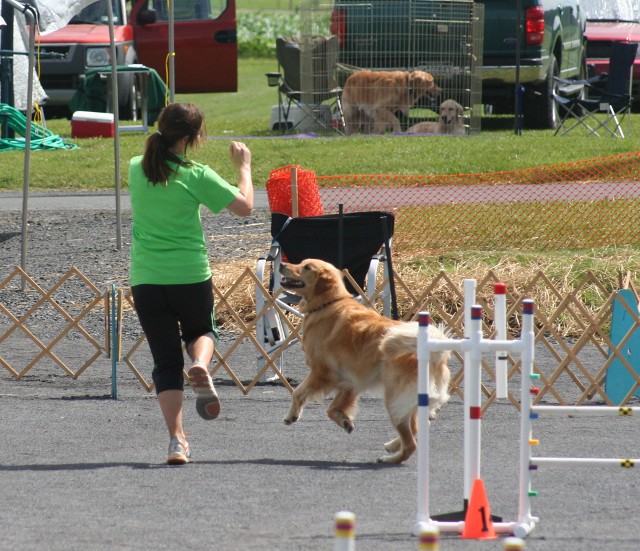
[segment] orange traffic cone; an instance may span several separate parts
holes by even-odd
[[[496,539],[496,533],[491,518],[491,513],[487,497],[483,480],[479,478],[474,481],[469,504],[466,512],[464,528],[460,538],[466,539]]]

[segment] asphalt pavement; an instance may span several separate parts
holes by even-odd
[[[111,399],[107,360],[74,381],[63,375],[37,370],[20,382],[0,374],[0,416],[3,444],[0,459],[0,550],[147,550],[170,549],[209,550],[334,550],[334,513],[345,509],[356,514],[356,549],[361,551],[418,550],[418,539],[411,534],[416,519],[417,489],[416,456],[398,467],[375,463],[393,433],[380,398],[371,394],[362,398],[354,432],[349,435],[326,418],[323,405],[311,404],[297,423],[286,427],[282,421],[290,403],[289,393],[280,385],[261,385],[245,396],[224,376],[215,378],[223,409],[218,420],[205,422],[196,415],[194,395],[186,393],[185,423],[194,455],[193,463],[176,468],[165,465],[167,438],[155,397],[146,393],[129,374],[120,374],[118,400]],[[636,551],[640,546],[637,469],[544,467],[535,472],[533,513],[540,521],[526,540],[526,549],[538,551]],[[481,471],[491,512],[507,521],[517,520],[519,415],[513,405],[492,405],[483,418]],[[595,417],[584,419],[549,419],[538,423],[536,433],[542,444],[537,454],[609,456],[638,450],[638,430],[634,419]],[[430,511],[432,515],[462,510],[463,403],[455,396],[432,425],[430,467]],[[502,540],[472,540],[442,534],[440,550],[502,550]],[[292,350],[286,368],[295,386],[306,373],[300,353]],[[247,353],[247,365],[256,360]]]

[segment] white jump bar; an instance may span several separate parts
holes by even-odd
[[[636,464],[640,465],[640,459],[627,459],[623,458],[619,459],[613,458],[572,458],[550,457],[535,457],[530,459],[530,466],[536,467],[548,465],[551,466],[563,466],[567,467],[578,466],[620,467],[627,468],[633,468]]]
[[[640,414],[640,407],[627,407],[605,406],[531,406],[531,413],[548,416],[632,416],[635,414]]]

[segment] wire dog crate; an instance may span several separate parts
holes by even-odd
[[[401,122],[402,131],[407,131],[414,124],[421,121],[432,121],[436,130],[439,119],[440,104],[445,100],[454,100],[462,109],[462,124],[466,134],[479,131],[481,110],[481,79],[475,69],[482,64],[484,6],[469,0],[453,0],[361,1],[341,0],[331,3],[322,3],[317,0],[307,0],[301,4],[301,41],[320,36],[336,36],[338,49],[337,56],[331,62],[336,85],[344,88],[349,77],[360,70],[383,71],[422,71],[431,74],[439,91],[426,94],[419,98],[407,113],[395,112]],[[301,82],[303,96],[311,97],[318,92],[314,88],[314,68],[319,66],[319,62],[303,52],[301,59]],[[334,126],[339,115],[333,109]],[[388,105],[391,111],[396,106]]]

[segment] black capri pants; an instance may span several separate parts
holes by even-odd
[[[144,284],[133,286],[132,291],[135,307],[140,323],[148,342],[154,363],[152,376],[156,393],[168,390],[184,390],[184,358],[181,340],[187,345],[198,337],[211,332],[217,340],[218,332],[214,317],[214,304],[211,278],[203,282],[191,284],[174,284],[170,285]]]

